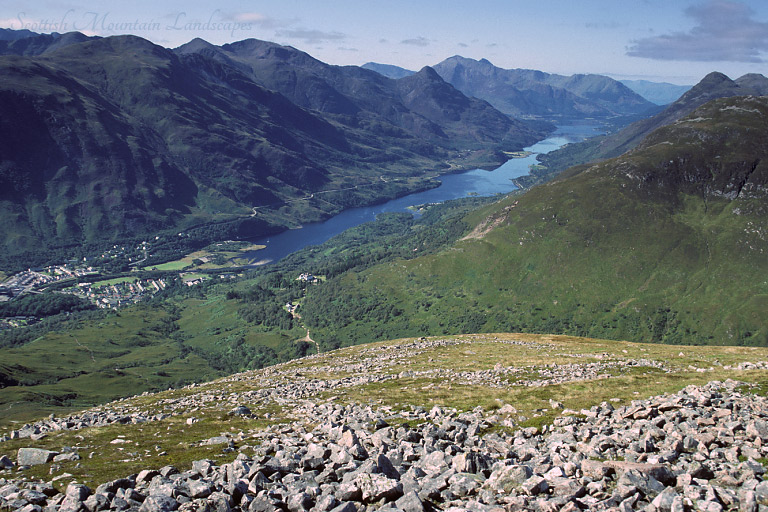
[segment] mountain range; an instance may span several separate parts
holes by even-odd
[[[0,209],[4,254],[46,253],[49,248],[153,235],[160,231],[178,231],[201,225],[219,224],[221,236],[254,236],[321,219],[346,207],[369,203],[436,184],[428,179],[446,171],[502,163],[502,151],[519,149],[542,138],[552,127],[512,119],[484,101],[465,97],[429,68],[397,82],[362,68],[330,66],[292,48],[252,39],[218,47],[197,39],[173,51],[132,35],[90,39],[82,34],[40,35],[11,39],[6,33],[0,47],[0,135]],[[338,191],[313,200],[312,194],[321,191]]]
[[[215,280],[192,288],[182,285],[159,295],[150,303],[112,311],[87,312],[3,336],[0,401],[22,416],[45,407],[71,406],[226,373],[303,355],[311,348],[324,349],[398,337],[488,332],[556,333],[662,343],[766,345],[768,246],[767,98],[764,77],[752,74],[735,81],[714,72],[656,117],[631,126],[613,144],[619,155],[569,168],[549,182],[506,198],[469,198],[457,203],[425,207],[422,215],[394,214],[231,282]],[[517,121],[456,90],[431,67],[394,81],[361,68],[328,66],[293,48],[252,40],[217,47],[199,39],[173,51],[126,36],[82,41],[32,55],[0,56],[0,130],[2,230],[7,247],[30,247],[45,241],[64,242],[245,218],[250,232],[276,228],[282,221],[318,218],[339,207],[426,185],[414,164],[446,172],[445,162],[466,166],[465,154],[492,159],[498,150],[541,136],[547,126]],[[301,197],[340,187],[331,207]],[[301,271],[323,276],[319,284],[305,287],[295,278]],[[280,205],[252,217],[254,204]],[[300,318],[282,308],[288,302],[299,305]],[[363,179],[382,188],[370,192]]]
[[[603,119],[630,116],[642,116],[655,112],[656,106],[620,82],[606,76],[581,74],[566,76],[525,69],[505,69],[495,66],[486,59],[476,60],[458,56],[453,56],[433,66],[441,77],[468,96],[484,99],[503,112],[515,116],[546,119],[552,121],[586,117]],[[374,63],[368,63],[362,66],[390,77],[408,76],[412,72],[399,67]]]

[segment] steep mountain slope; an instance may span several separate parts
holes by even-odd
[[[159,229],[182,230],[197,225],[221,223],[220,236],[258,235],[308,221],[319,220],[348,206],[363,204],[428,186],[428,178],[452,166],[492,165],[504,160],[500,151],[519,148],[540,138],[545,131],[508,118],[482,101],[467,99],[438,79],[415,80],[410,88],[366,70],[337,70],[291,48],[296,61],[273,64],[284,73],[301,75],[291,99],[256,82],[254,70],[201,40],[189,44],[203,50],[177,53],[131,35],[75,42],[33,57],[10,55],[0,57],[2,112],[0,121],[0,209],[5,255],[53,247],[156,234]],[[352,100],[329,86],[299,102],[301,88],[321,83],[303,70],[308,66],[330,73],[339,89],[363,87]],[[458,150],[473,150],[471,158],[451,163]],[[317,190],[340,190],[318,201],[311,197]],[[263,42],[268,51],[280,53],[280,47]],[[268,85],[285,90],[276,76]],[[240,54],[251,48],[254,43],[242,42]]]
[[[518,116],[528,116],[549,119],[596,117],[601,118],[640,115],[653,110],[654,105],[613,79],[598,75],[575,75],[568,77],[531,70],[498,68],[485,59],[478,61],[458,56],[453,56],[434,66],[435,70],[448,82],[469,96],[485,99],[501,111]]]
[[[95,234],[128,233],[162,227],[194,204],[195,184],[166,158],[164,144],[150,133],[143,131],[116,106],[70,76],[42,63],[19,58],[4,58],[1,63],[3,78],[0,84],[0,210],[5,250],[31,249],[41,244],[64,240],[79,240]]]
[[[655,129],[671,124],[712,99],[748,95],[762,95],[768,91],[768,79],[760,75],[747,75],[735,81],[721,73],[713,72],[704,77],[700,82],[659,113],[649,118],[640,120],[613,134],[596,138],[577,144],[571,145],[542,157],[542,162],[552,171],[558,171],[577,164],[618,156],[634,147]]]
[[[387,332],[388,336],[505,330],[598,335],[612,338],[675,343],[768,344],[768,327],[763,312],[768,304],[768,283],[762,278],[768,270],[768,144],[768,98],[740,97],[709,102],[686,118],[652,133],[634,152],[590,167],[573,168],[556,181],[532,189],[522,196],[508,198],[467,218],[474,228],[464,240],[442,254],[375,267],[360,274],[348,274],[309,292],[301,314],[318,339],[327,336],[342,344]]]

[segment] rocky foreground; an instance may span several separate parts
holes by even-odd
[[[453,393],[465,385],[482,393],[500,389],[536,389],[535,393],[562,385],[605,386],[632,371],[646,379],[674,378],[683,369],[696,375],[767,370],[767,362],[720,364],[715,357],[697,353],[686,359],[681,352],[650,354],[649,347],[611,344],[600,347],[539,339],[532,341],[485,336],[443,340],[423,339],[307,358],[299,366],[285,364],[155,396],[144,394],[62,418],[52,417],[10,432],[0,439],[29,445],[0,458],[0,505],[3,509],[23,512],[174,511],[194,512],[329,511],[500,511],[531,510],[768,511],[768,398],[751,392],[752,384],[732,380],[716,381],[616,407],[609,401],[583,410],[570,410],[552,399],[548,406],[559,413],[552,423],[539,428],[518,426],[537,410],[516,410],[524,404],[497,402],[492,411],[478,408],[463,413],[445,406],[415,407],[392,396],[416,386],[424,396],[443,385]],[[148,467],[139,447],[130,450],[143,471],[90,488],[73,482],[59,492],[62,474],[45,483],[25,480],[25,468],[45,468],[50,475],[61,473],[61,465],[80,463],[79,451],[94,450],[87,457],[102,457],[106,447],[82,442],[79,447],[47,451],[33,445],[57,433],[115,424],[155,425],[177,442],[183,426],[205,425],[213,417],[224,418],[219,436],[197,439],[191,446],[210,448],[211,459],[198,460],[189,467]],[[340,403],[342,394],[369,386],[388,386],[389,404],[378,401]],[[239,418],[240,426],[256,420],[267,427],[227,429],[228,418]],[[108,442],[131,445],[130,430]],[[450,357],[464,365],[462,370],[451,369]],[[492,350],[492,357],[480,364],[484,350]],[[690,365],[710,357],[711,366]],[[525,365],[528,350],[537,362]],[[440,357],[448,358],[445,366],[435,366]]]
[[[462,511],[549,510],[749,511],[768,510],[768,481],[764,465],[768,452],[768,399],[744,392],[738,382],[728,381],[688,387],[676,394],[659,396],[615,409],[609,402],[559,418],[542,432],[535,428],[513,430],[498,428],[501,411],[456,413],[436,407],[429,411],[419,408],[399,413],[367,406],[304,403],[296,412],[304,421],[269,427],[246,447],[237,447],[232,439],[211,440],[229,444],[228,449],[242,448],[234,462],[219,465],[209,460],[196,461],[191,468],[150,469],[91,488],[72,483],[62,495],[49,483],[25,484],[3,482],[0,492],[3,508],[25,512],[95,512],[103,510],[152,512],[181,511],[227,512],[239,510],[253,512],[280,510],[349,512],[375,510],[410,511],[439,510]],[[39,449],[20,450],[17,463],[32,463],[31,457],[48,457]]]

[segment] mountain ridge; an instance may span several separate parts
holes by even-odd
[[[487,100],[498,109],[511,115],[533,116],[548,119],[591,116],[605,118],[640,115],[652,110],[655,106],[616,80],[600,75],[573,75],[568,77],[535,70],[498,68],[486,59],[476,60],[456,55],[447,59],[432,67],[447,81],[466,94]]]

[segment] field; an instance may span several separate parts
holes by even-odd
[[[216,269],[227,268],[245,265],[251,262],[249,259],[243,257],[243,252],[259,250],[265,246],[251,244],[240,247],[236,250],[222,250],[209,247],[209,248],[191,253],[177,260],[144,268],[144,270],[172,271],[194,269]]]

